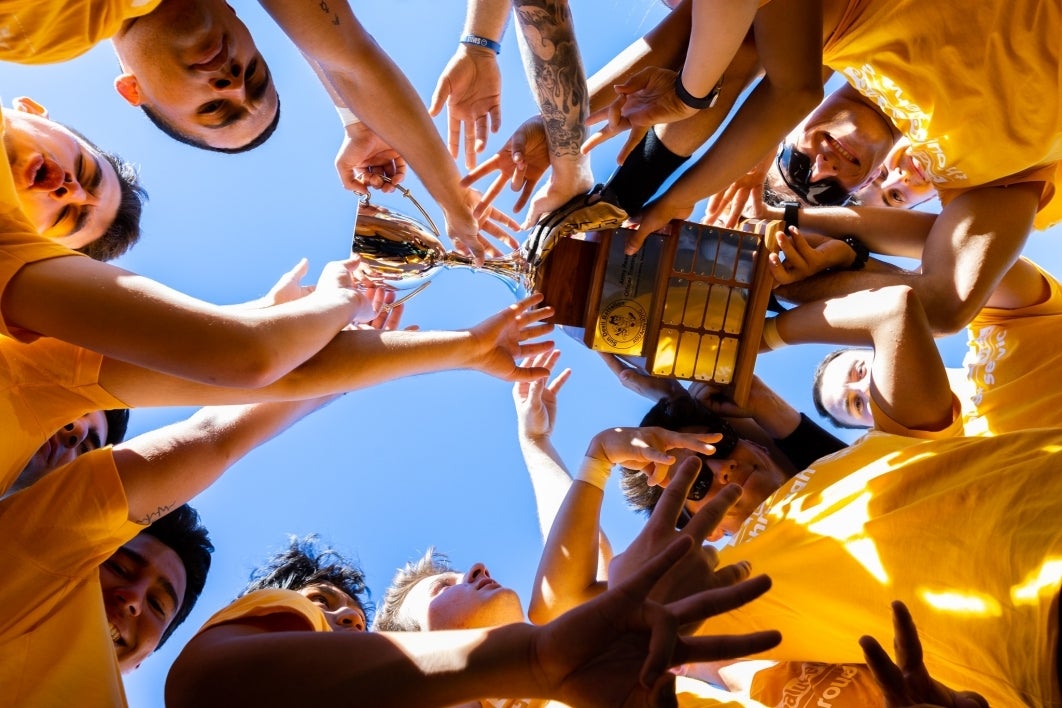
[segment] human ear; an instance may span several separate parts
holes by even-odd
[[[114,85],[115,89],[120,96],[133,107],[140,106],[142,102],[138,83],[134,75],[129,73],[124,73],[115,78]]]
[[[12,103],[14,109],[21,112],[39,116],[43,118],[48,118],[48,112],[43,106],[32,99],[24,96],[20,96],[15,98]]]

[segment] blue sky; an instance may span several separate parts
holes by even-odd
[[[290,534],[317,532],[360,561],[378,600],[396,567],[433,545],[449,554],[458,569],[483,560],[497,579],[528,597],[541,545],[530,487],[518,448],[509,385],[477,373],[455,372],[407,379],[345,396],[247,457],[196,501],[217,547],[210,579],[196,610],[165,647],[125,681],[131,706],[161,706],[165,673],[180,647],[208,616],[232,599],[256,564]],[[310,259],[312,280],[326,262],[348,254],[355,197],[342,189],[331,165],[342,135],[340,123],[323,89],[297,51],[256,3],[235,2],[270,65],[281,94],[284,111],[278,132],[265,146],[249,154],[232,156],[201,152],[168,140],[110,88],[118,67],[108,44],[64,65],[35,68],[0,64],[0,94],[5,102],[27,94],[99,144],[138,163],[151,199],[145,211],[143,242],[117,264],[209,301],[232,304],[258,297],[303,256]],[[386,3],[354,3],[354,12],[408,75],[426,103],[462,32],[462,3],[397,0]],[[562,360],[575,373],[561,394],[555,443],[565,460],[576,466],[593,434],[607,427],[636,424],[647,403],[618,385],[594,353],[557,331]],[[470,326],[513,301],[509,289],[491,277],[447,270],[407,307],[406,322],[437,330]],[[663,6],[649,0],[609,0],[574,4],[576,26],[587,70],[591,73],[663,16]],[[828,347],[806,346],[763,355],[757,373],[797,407],[810,411],[810,373]],[[492,138],[485,156],[492,154],[533,110],[512,28],[507,30],[500,59],[504,78],[502,130]],[[636,533],[642,520],[625,509],[614,482],[607,490],[603,524],[618,551]],[[1062,273],[1053,233],[1033,235],[1025,252],[1054,273]],[[134,410],[131,435],[186,417],[192,409]],[[594,173],[600,182],[611,173],[619,139],[594,152]],[[966,337],[959,335],[942,342],[946,364],[959,366]],[[411,213],[401,196],[380,196],[375,201]],[[412,175],[407,184],[427,205],[427,194]]]

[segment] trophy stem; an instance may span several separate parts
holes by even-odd
[[[532,291],[533,287],[531,266],[518,251],[508,256],[493,258],[487,258],[482,266],[475,266],[471,257],[453,252],[448,252],[441,262],[446,268],[469,268],[476,272],[485,272],[504,282],[515,297],[522,297]]]

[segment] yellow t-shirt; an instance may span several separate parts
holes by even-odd
[[[1062,385],[1058,383],[1062,362],[1062,285],[1044,270],[1038,269],[1050,286],[1050,294],[1044,302],[1020,309],[983,308],[968,327],[968,351],[963,361],[970,393],[970,403],[964,424],[967,435],[993,435],[1035,427],[1062,427]]]
[[[5,492],[40,445],[60,427],[89,411],[127,407],[96,384],[102,356],[66,343],[50,339],[35,339],[35,335],[8,325],[0,316],[0,429],[5,440],[0,455],[0,496]],[[38,235],[23,214],[10,168],[6,159],[0,159],[0,303],[9,282],[25,264],[56,257],[84,256]],[[0,119],[0,141],[3,136],[3,123]]]
[[[1059,61],[1062,50],[1062,6],[1057,2],[1014,0],[1010,2],[924,2],[920,0],[853,0],[823,49],[823,63],[842,73],[853,87],[878,105],[912,144],[912,153],[937,188],[944,204],[965,189],[999,182],[1048,181],[1041,208],[1051,201],[1056,165],[1062,158],[1062,72]],[[1018,179],[1007,179],[1031,171]]]
[[[199,630],[197,635],[212,627],[227,623],[279,614],[294,615],[305,622],[305,631],[332,631],[323,612],[318,606],[295,591],[280,589],[265,589],[252,592],[239,598],[209,618]]]
[[[0,5],[0,60],[29,64],[55,63],[73,59],[115,34],[126,20],[149,14],[162,0],[1,0]]]
[[[108,707],[125,705],[121,675],[110,634],[98,574],[99,565],[144,528],[129,521],[125,494],[109,447],[82,456],[32,485],[0,502],[0,565],[5,569],[0,588],[0,695],[4,704],[24,708],[35,706],[91,706]]]
[[[1058,623],[1051,610],[1062,576],[1062,429],[1035,429],[991,437],[922,440],[872,432],[852,446],[816,462],[768,499],[741,528],[733,545],[720,551],[720,564],[749,560],[755,573],[766,573],[773,579],[773,590],[745,607],[707,621],[702,631],[712,634],[779,629],[784,641],[766,657],[782,661],[863,662],[857,638],[868,633],[889,647],[892,635],[890,603],[894,598],[906,602],[919,629],[930,674],[952,688],[978,691],[993,705],[1049,705],[1060,699],[1053,668]]]

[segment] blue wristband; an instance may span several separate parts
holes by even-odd
[[[470,44],[486,48],[491,50],[496,54],[500,54],[501,48],[500,43],[477,35],[469,34],[461,36],[460,43]]]

